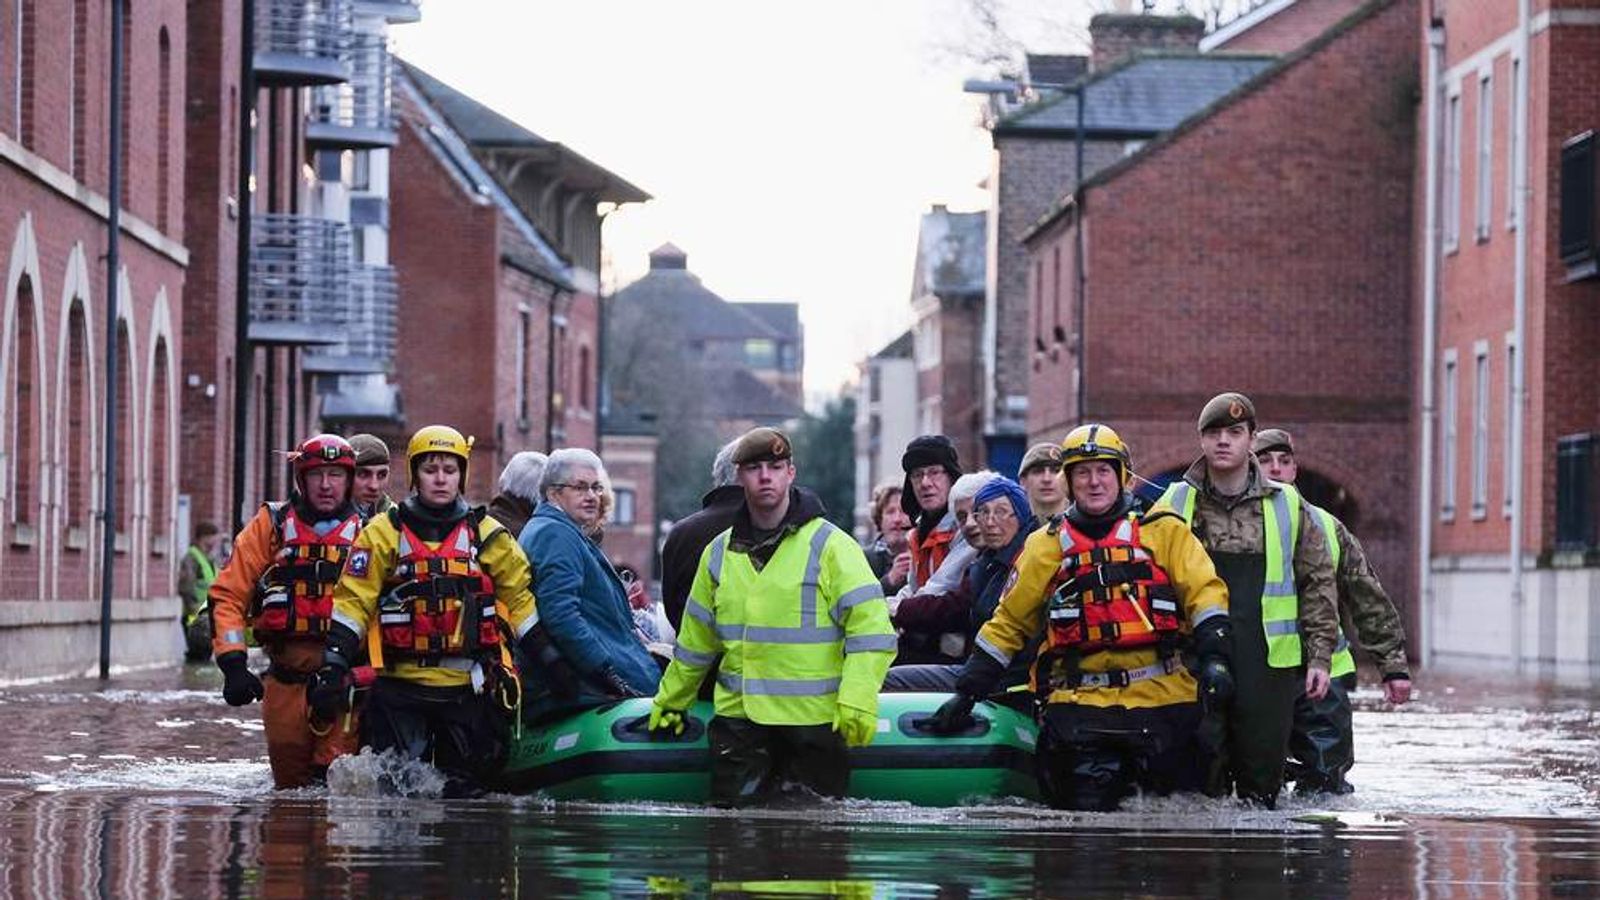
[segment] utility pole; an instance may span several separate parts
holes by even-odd
[[[242,530],[244,522],[248,411],[254,372],[253,349],[249,340],[251,230],[253,210],[251,179],[253,168],[256,87],[253,64],[255,36],[255,0],[243,0],[241,30],[240,99],[238,130],[237,229],[233,413],[231,518],[234,535]]]
[[[106,272],[106,370],[102,531],[99,678],[103,681],[109,679],[117,511],[116,484],[117,464],[117,414],[118,355],[117,326],[120,295],[119,289],[120,213],[123,156],[122,135],[125,48],[123,41],[125,9],[124,0],[112,0],[111,63],[108,81],[109,99],[109,161]]]

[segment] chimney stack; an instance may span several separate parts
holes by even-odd
[[[1197,52],[1199,43],[1205,32],[1204,22],[1198,18],[1186,15],[1166,16],[1117,13],[1104,13],[1093,16],[1090,24],[1091,46],[1091,71],[1101,72],[1116,65],[1137,51],[1176,51]]]

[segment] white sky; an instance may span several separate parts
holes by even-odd
[[[806,332],[806,384],[809,396],[831,393],[855,374],[854,364],[910,325],[909,295],[919,216],[938,202],[960,211],[983,209],[991,144],[978,123],[979,98],[961,93],[962,78],[988,74],[953,49],[977,41],[969,0],[822,0],[782,5],[764,0],[630,0],[454,0],[424,3],[422,22],[393,29],[397,53],[540,135],[569,146],[655,196],[648,204],[628,206],[607,219],[605,241],[616,281],[625,285],[645,272],[647,251],[669,240],[688,252],[690,269],[727,300],[798,300]],[[1007,29],[1025,36],[1032,51],[1074,52],[1090,12],[1111,6],[1107,0],[1016,1],[1007,12]]]

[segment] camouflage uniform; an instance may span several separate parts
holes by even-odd
[[[1224,497],[1211,488],[1205,459],[1197,460],[1182,476],[1196,491],[1191,528],[1217,563],[1218,572],[1228,582],[1233,622],[1234,664],[1238,686],[1228,731],[1233,772],[1239,795],[1273,803],[1283,781],[1283,761],[1287,753],[1295,701],[1304,691],[1304,665],[1328,670],[1338,634],[1337,592],[1329,548],[1306,503],[1301,504],[1297,538],[1292,556],[1303,667],[1287,669],[1267,667],[1264,635],[1257,619],[1253,626],[1250,615],[1260,616],[1261,575],[1239,577],[1240,567],[1228,560],[1265,557],[1266,542],[1263,500],[1282,488],[1267,478],[1252,455],[1246,491],[1236,497]]]
[[[1352,623],[1357,643],[1374,657],[1383,679],[1409,676],[1405,631],[1399,613],[1368,562],[1362,546],[1342,521],[1335,518],[1335,530],[1342,552],[1337,574],[1338,601],[1340,612]]]

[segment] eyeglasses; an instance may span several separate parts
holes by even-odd
[[[971,514],[971,518],[980,523],[989,523],[1000,524],[1016,517],[1014,510],[1008,505],[984,508],[975,510]]]
[[[571,489],[579,493],[587,493],[599,496],[603,494],[605,489],[603,484],[598,482],[590,483],[579,482],[577,483],[555,483],[551,486],[561,489]]]

